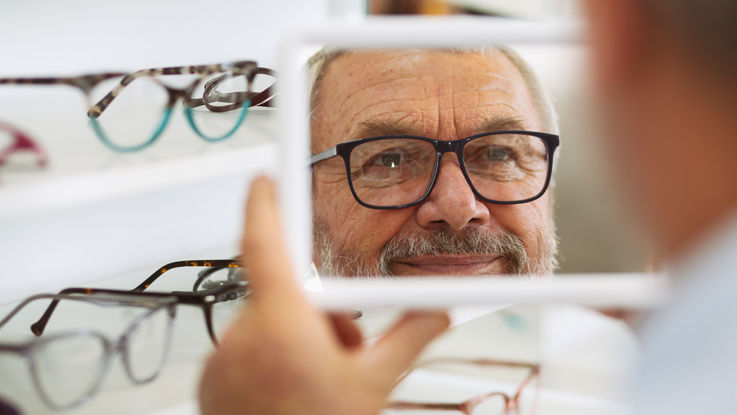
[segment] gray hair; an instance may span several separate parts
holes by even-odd
[[[449,51],[484,54],[492,50],[496,50],[503,54],[516,68],[523,78],[526,84],[541,118],[545,132],[558,134],[559,130],[558,123],[558,118],[550,95],[533,70],[522,57],[510,48],[503,46],[497,46],[490,48],[470,48],[466,49],[456,48],[448,48]],[[328,46],[321,49],[310,58],[307,63],[310,100],[310,106],[314,112],[318,100],[322,79],[329,63],[339,56],[349,51],[348,50],[332,48]]]

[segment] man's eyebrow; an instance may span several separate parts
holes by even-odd
[[[527,125],[523,119],[519,117],[501,116],[489,119],[483,123],[477,133],[514,130],[526,130],[528,129]]]
[[[404,119],[399,121],[379,120],[368,120],[360,122],[354,131],[356,131],[351,135],[351,139],[356,139],[380,136],[395,135],[420,135],[422,134],[416,122],[415,122]]]

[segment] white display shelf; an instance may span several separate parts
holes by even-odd
[[[70,138],[65,145],[49,145],[51,164],[47,170],[14,169],[12,164],[0,172],[0,260],[4,264],[3,289],[0,295],[0,304],[51,288],[77,284],[159,262],[163,258],[177,258],[237,241],[241,234],[244,203],[248,184],[255,175],[261,173],[276,174],[275,110],[253,110],[234,137],[220,143],[207,144],[189,130],[182,118],[174,121],[157,143],[137,154],[115,154],[95,141],[91,132]],[[49,133],[42,125],[36,128],[41,133]]]
[[[246,173],[270,167],[275,161],[273,139],[276,133],[273,126],[274,110],[253,110],[242,129],[237,132],[233,138],[223,142],[210,144],[201,140],[183,126],[183,120],[170,128],[151,147],[132,154],[117,154],[97,143],[90,132],[85,143],[73,142],[71,146],[57,148],[52,146],[50,165],[46,168],[21,167],[11,161],[0,177],[0,220],[18,216],[46,213],[106,200],[130,196],[176,186],[181,186],[224,176]]]

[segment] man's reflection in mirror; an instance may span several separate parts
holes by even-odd
[[[513,274],[550,274],[555,269],[557,246],[551,185],[552,165],[558,141],[555,111],[544,89],[529,66],[509,48],[476,49],[344,50],[323,49],[310,59],[312,183],[315,260],[320,275],[369,276]]]

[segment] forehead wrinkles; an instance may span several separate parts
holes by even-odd
[[[446,52],[427,52],[413,54],[384,54],[370,53],[352,54],[337,58],[328,68],[324,79],[322,97],[325,111],[322,118],[324,122],[323,130],[331,135],[330,140],[344,141],[354,132],[359,124],[367,120],[380,119],[410,121],[429,136],[447,133],[475,131],[474,120],[487,119],[497,110],[506,115],[525,117],[524,97],[527,89],[515,70],[510,73],[510,66],[504,57]]]
[[[415,75],[391,78],[384,76],[380,79],[373,79],[371,83],[357,82],[347,85],[348,90],[343,97],[330,106],[337,110],[336,117],[350,129],[361,122],[379,115],[394,112],[407,112],[422,111],[435,107],[431,94],[435,80],[430,77],[415,74]]]

